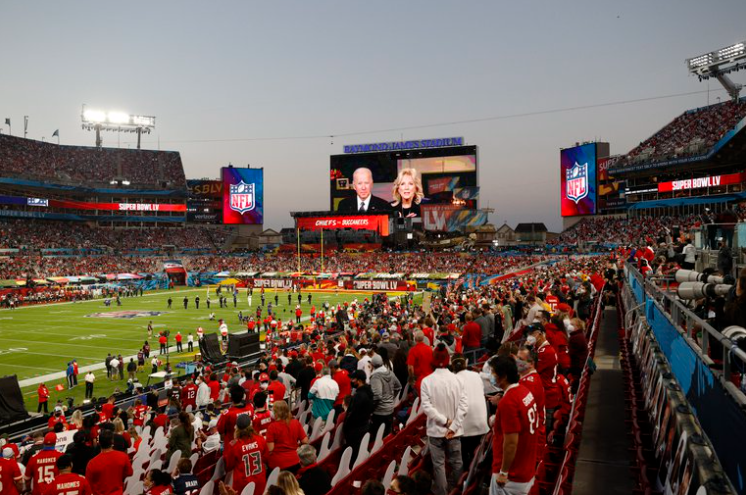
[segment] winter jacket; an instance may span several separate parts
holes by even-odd
[[[396,400],[402,388],[400,383],[392,371],[388,370],[385,366],[381,366],[373,370],[370,379],[370,386],[372,391],[375,408],[372,414],[383,416],[389,416],[393,413]]]

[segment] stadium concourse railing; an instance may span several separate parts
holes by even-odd
[[[737,493],[746,494],[746,396],[734,383],[734,368],[743,370],[746,363],[746,354],[719,331],[690,311],[674,294],[666,292],[650,280],[645,279],[634,266],[626,264],[624,268],[625,284],[622,294],[625,312],[623,324],[629,339],[635,339],[635,349],[639,350],[643,342],[651,340],[669,372],[660,374],[668,382],[675,381],[676,387],[667,389],[676,404],[682,431],[688,431],[695,440],[688,442],[687,449],[691,449],[701,480],[716,479],[720,465]]]

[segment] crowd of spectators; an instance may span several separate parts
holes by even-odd
[[[10,488],[31,489],[36,493],[51,493],[63,481],[90,485],[91,494],[120,493],[133,472],[131,456],[141,446],[142,427],[164,428],[167,449],[163,466],[143,466],[144,492],[150,495],[196,493],[194,466],[208,456],[224,457],[225,475],[215,475],[223,493],[240,494],[249,481],[255,483],[257,494],[264,494],[269,471],[280,468],[279,479],[265,490],[272,495],[322,495],[330,491],[332,471],[316,462],[316,450],[294,413],[293,390],[307,403],[311,422],[331,420],[343,446],[358,452],[367,433],[382,427],[386,434],[399,432],[400,415],[417,396],[426,419],[425,440],[433,468],[394,478],[390,487],[381,486],[382,473],[364,486],[363,493],[416,493],[448,494],[492,428],[492,490],[503,485],[527,494],[557,411],[567,414],[588,350],[584,329],[591,310],[592,294],[613,286],[616,267],[606,257],[585,257],[540,265],[522,276],[479,288],[452,287],[447,293],[435,296],[427,313],[409,298],[375,297],[351,308],[336,308],[337,315],[327,320],[322,316],[294,327],[305,335],[299,348],[280,347],[279,340],[270,340],[265,354],[256,365],[242,368],[233,365],[221,372],[203,364],[181,384],[171,383],[167,405],[161,405],[155,392],[145,393],[124,409],[117,406],[113,397],[84,419],[78,411],[55,409],[45,430],[18,444],[3,440],[3,471]],[[59,433],[68,429],[77,431],[65,454],[53,450]],[[410,393],[401,412],[395,405],[401,389]],[[175,453],[182,458],[175,469],[164,469]],[[508,444],[517,449],[509,458],[502,455]],[[39,401],[49,395],[40,386]]]
[[[657,162],[703,154],[710,150],[719,140],[741,120],[746,116],[746,101],[742,100],[730,101],[687,111],[679,116],[652,136],[641,143],[627,154],[619,163],[638,162]]]
[[[549,244],[556,245],[601,244],[636,245],[644,246],[651,243],[657,243],[662,239],[671,239],[674,233],[675,227],[679,228],[680,236],[688,235],[692,229],[701,227],[704,219],[698,215],[686,215],[684,216],[652,216],[624,217],[603,217],[585,218],[570,228],[562,232],[560,236],[552,240]]]
[[[103,248],[122,253],[126,253],[144,249],[166,250],[168,245],[183,249],[207,249],[213,252],[222,248],[231,231],[225,228],[214,228],[195,226],[181,227],[119,228],[98,227],[83,223],[22,219],[0,220],[0,249],[88,249]]]
[[[143,187],[163,189],[186,188],[186,179],[179,152],[105,148],[100,149],[80,146],[64,146],[2,134],[0,138],[0,177],[27,179],[53,183],[108,187],[111,180],[128,180],[131,187]]]

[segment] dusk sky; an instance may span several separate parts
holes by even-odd
[[[745,40],[746,1],[741,0],[589,1],[373,1],[202,2],[161,0],[156,2],[4,2],[0,8],[1,55],[0,119],[11,118],[13,135],[23,134],[23,115],[29,115],[29,138],[50,140],[55,129],[59,129],[62,144],[94,145],[94,134],[80,129],[81,106],[157,116],[156,133],[144,137],[144,147],[180,151],[188,178],[217,178],[221,165],[248,165],[265,168],[265,227],[291,227],[290,211],[329,209],[329,155],[341,153],[343,145],[392,140],[464,136],[468,144],[478,144],[482,205],[495,208],[491,223],[544,222],[553,232],[562,229],[559,213],[559,148],[594,139],[611,142],[611,153],[625,153],[683,111],[727,97],[717,81],[702,82],[687,74],[685,59]],[[551,111],[655,97],[664,98],[570,111]],[[119,146],[117,134],[105,133],[104,146]],[[134,146],[132,135],[121,135],[121,147]],[[742,72],[732,78],[746,83]],[[439,123],[476,121],[446,126]]]

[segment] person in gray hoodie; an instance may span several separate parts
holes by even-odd
[[[394,408],[395,404],[402,387],[399,381],[391,370],[387,369],[383,364],[383,360],[380,355],[376,354],[371,360],[371,364],[373,369],[370,379],[370,385],[373,393],[374,409],[371,419],[371,438],[374,438],[381,424],[385,424],[384,433],[384,437],[388,435],[391,431]]]

